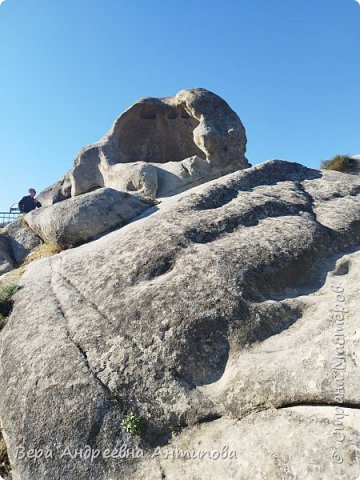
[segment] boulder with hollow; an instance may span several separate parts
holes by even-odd
[[[41,193],[39,197],[45,206],[72,196],[76,196],[104,186],[130,192],[137,192],[155,197],[170,195],[237,170],[247,168],[249,164],[245,156],[246,146],[246,135],[244,127],[238,116],[223,99],[210,91],[200,88],[180,91],[175,97],[153,98],[145,98],[136,102],[117,119],[109,132],[98,142],[82,149],[76,158],[72,169],[58,182]]]
[[[358,473],[360,383],[358,326],[360,258],[360,180],[358,176],[314,170],[290,162],[270,161],[207,183],[162,202],[159,210],[95,241],[30,264],[15,295],[13,312],[0,336],[0,418],[15,480],[35,480],[53,478],[87,480],[153,480],[187,478],[333,479],[353,480]],[[221,452],[226,446],[238,456],[230,458],[176,457],[175,448],[188,452]],[[142,439],[129,433],[123,424],[132,412],[142,418],[147,428]],[[36,462],[17,454],[18,447],[52,452],[52,457],[40,456]],[[136,447],[143,450],[136,456]]]

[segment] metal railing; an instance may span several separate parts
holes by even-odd
[[[14,211],[16,210],[12,209],[8,212],[0,212],[0,228],[5,226],[12,221],[17,219],[21,214],[19,211]]]

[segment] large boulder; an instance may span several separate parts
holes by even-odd
[[[353,480],[358,472],[357,456],[360,437],[358,410],[360,402],[358,330],[360,255],[357,249],[360,241],[360,177],[334,172],[319,172],[294,163],[272,161],[216,180],[163,202],[159,211],[91,243],[31,264],[22,278],[12,314],[1,334],[0,367],[0,415],[15,480],[35,480],[51,478],[87,480],[140,480],[190,478],[258,479],[297,478]],[[221,451],[226,445],[238,454],[236,459],[199,461],[168,457],[167,449]],[[125,431],[122,421],[130,411],[145,417],[147,432],[142,443]],[[34,462],[25,455],[30,449],[47,450],[53,458],[44,454]],[[107,450],[125,445],[131,451],[112,456]],[[131,449],[139,446],[145,451],[133,458]],[[84,450],[87,444],[94,457],[88,457]]]
[[[115,188],[122,191],[138,192],[155,197],[172,194],[231,172],[248,167],[249,163],[245,157],[246,145],[246,135],[245,130],[238,116],[222,98],[207,90],[199,88],[180,91],[175,97],[155,98],[144,98],[135,103],[118,118],[109,132],[98,142],[82,149],[74,162],[73,168],[58,182],[41,193],[39,199],[47,205],[60,201],[67,197],[79,195],[104,186]]]
[[[108,188],[102,188],[79,197],[68,199],[60,203],[31,211],[24,218],[30,229],[46,242],[55,244],[61,247],[74,246],[85,242],[109,231],[121,227],[149,208],[149,203],[145,202],[133,195]]]
[[[16,264],[22,263],[27,256],[37,247],[41,245],[43,242],[39,236],[31,230],[25,221],[23,217],[22,217],[9,223],[6,227],[2,229],[2,233],[8,236],[10,242],[11,252]]]

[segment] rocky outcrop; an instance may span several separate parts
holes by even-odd
[[[245,130],[238,116],[223,99],[204,89],[198,88],[180,91],[175,97],[155,98],[144,98],[135,103],[118,118],[109,132],[97,143],[83,148],[75,160],[73,168],[58,182],[40,194],[39,199],[45,205],[55,203],[71,196],[76,196],[104,186],[111,187],[122,191],[137,192],[155,197],[172,194],[250,165],[245,157],[246,145],[246,135]]]
[[[360,180],[358,176],[314,170],[288,162],[272,161],[216,180],[163,202],[155,213],[88,244],[31,264],[22,278],[12,314],[0,337],[0,414],[15,480],[35,480],[53,478],[86,480],[208,478],[299,478],[352,480],[358,472],[357,456],[360,439],[358,408],[360,402],[358,329],[360,255],[355,249],[360,241]],[[225,461],[165,459],[166,450],[177,446],[183,450],[221,450],[226,445],[238,455]],[[141,443],[126,432],[121,422],[131,410],[144,417],[148,432]],[[124,445],[144,448],[144,457],[112,458],[106,450]],[[17,445],[28,449],[50,449],[53,458],[40,457],[36,462],[15,455]],[[87,446],[102,453],[91,461],[78,453]],[[164,457],[156,448],[165,449]]]
[[[43,243],[43,242],[28,226],[23,217],[9,223],[6,227],[2,229],[2,233],[8,237],[10,243],[11,253],[14,260],[14,264],[18,264],[22,263],[29,253],[37,247]]]
[[[70,185],[66,185],[65,176],[63,178],[46,188],[37,196],[37,200],[44,206],[48,206],[57,203],[70,197]]]
[[[32,211],[24,217],[25,221],[34,232],[46,242],[55,244],[63,248],[78,245],[107,232],[123,226],[146,210],[150,208],[149,204],[136,197],[125,192],[119,192],[110,188],[102,188],[75,198],[68,199],[60,203]]]
[[[8,271],[16,264],[20,264],[33,249],[44,241],[53,243],[61,247],[73,246],[93,239],[106,232],[122,226],[149,207],[138,198],[168,197],[194,186],[250,166],[245,156],[246,146],[245,130],[238,116],[223,99],[208,91],[201,88],[181,91],[174,97],[140,99],[117,119],[112,128],[98,143],[85,147],[76,158],[72,169],[61,179],[41,192],[38,199],[45,208],[31,212],[22,220],[11,223],[5,233],[9,235],[14,263],[9,262],[2,254],[0,274]],[[69,199],[84,195],[84,199]],[[51,209],[53,204],[65,204]]]
[[[240,421],[228,418],[216,419],[191,428],[176,436],[170,444],[160,448],[144,459],[133,478],[137,480],[171,480],[194,479],[224,480],[241,479],[288,480],[357,479],[359,470],[355,457],[360,429],[360,414],[358,410],[351,408],[318,405],[320,406],[297,406],[281,409],[269,409],[263,412],[251,413]],[[341,443],[340,450],[344,453],[344,459],[336,447]]]

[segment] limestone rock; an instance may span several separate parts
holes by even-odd
[[[248,167],[249,163],[245,157],[246,145],[246,135],[245,130],[238,116],[223,99],[204,89],[198,88],[180,91],[175,97],[155,98],[144,98],[135,103],[118,118],[109,132],[97,143],[83,148],[75,160],[73,168],[60,182],[42,192],[39,198],[45,201],[46,205],[58,202],[67,197],[79,195],[104,186],[115,188],[122,191],[136,191],[155,197],[172,194],[231,172]]]
[[[9,223],[1,232],[5,234],[9,237],[12,255],[16,263],[19,264],[23,261],[30,252],[43,243],[41,239],[30,229],[22,217],[16,220]]]
[[[272,161],[212,181],[164,201],[156,212],[95,241],[31,264],[22,278],[12,314],[0,337],[0,417],[16,480],[59,478],[63,480],[157,479],[198,478],[331,479],[355,480],[360,441],[358,407],[360,402],[358,316],[360,305],[360,251],[360,177],[334,172],[321,172],[288,162]],[[159,446],[219,450],[225,445],[239,453],[236,462],[204,462],[151,458]],[[148,429],[142,444],[123,429],[122,420],[131,410],[145,417]],[[139,445],[146,450],[143,458],[104,458],[105,450],[124,445],[130,449]],[[16,458],[16,447],[20,445],[27,449],[53,449],[53,459],[39,458],[37,462]],[[87,445],[104,453],[92,461],[60,455],[67,448],[72,453]],[[332,432],[339,424],[346,439],[341,443]],[[347,406],[343,418],[334,415],[341,406]]]
[[[63,247],[78,245],[116,228],[121,227],[149,208],[149,204],[134,196],[124,192],[119,192],[110,188],[103,188],[78,197],[69,199],[57,204],[32,211],[25,216],[25,220],[31,229],[46,242],[53,243]]]

